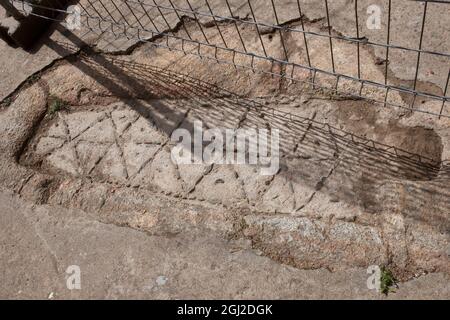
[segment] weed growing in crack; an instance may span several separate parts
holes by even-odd
[[[57,97],[53,96],[52,95],[49,99],[49,103],[48,112],[49,115],[53,115],[58,112],[64,109],[67,109],[67,104],[61,99]]]
[[[40,71],[39,73],[34,74],[27,78],[26,80],[26,84],[30,85],[33,84],[39,80],[41,76],[41,75]]]
[[[4,99],[0,104],[0,109],[2,108],[6,108],[10,106],[11,105],[13,101],[12,97],[8,97]]]
[[[391,271],[385,266],[383,266],[382,268],[381,266],[380,285],[380,290],[383,294],[387,295],[391,292],[395,292],[392,287],[397,287],[397,282]]]

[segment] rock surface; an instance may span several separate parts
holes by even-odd
[[[99,222],[88,213],[78,210],[70,210],[56,206],[37,206],[26,202],[5,190],[0,191],[0,222],[4,231],[0,236],[2,247],[0,263],[2,282],[0,298],[19,299],[105,299],[129,298],[162,299],[354,299],[378,299],[382,296],[366,288],[367,273],[365,269],[352,269],[334,273],[324,270],[301,270],[280,264],[254,253],[246,242],[238,241],[226,241],[207,231],[192,231],[188,233],[151,235],[130,228]],[[403,284],[397,291],[388,297],[393,299],[448,298],[450,294],[448,286],[443,286],[448,280],[448,276],[441,274],[429,274]],[[69,290],[66,285],[68,266],[79,265],[81,273],[81,290]]]
[[[285,81],[267,74],[243,70],[192,55],[155,47],[166,40],[136,45],[136,41],[95,36],[92,43],[105,53],[88,52],[59,61],[16,89],[22,76],[14,77],[6,67],[4,97],[10,95],[10,101],[0,112],[1,225],[7,230],[0,239],[6,248],[0,260],[6,285],[0,291],[2,297],[30,297],[81,298],[382,298],[366,288],[366,268],[371,265],[387,265],[402,282],[394,298],[448,298],[450,268],[449,253],[449,198],[450,124],[449,119],[380,105]],[[172,132],[180,128],[192,131],[197,120],[206,128],[280,130],[280,169],[274,176],[262,176],[258,165],[207,164],[183,165],[171,162]],[[80,291],[68,291],[65,285],[65,271],[68,265],[79,265],[86,276],[86,287]],[[366,72],[379,81],[383,79],[383,69],[375,64],[379,53],[361,49]],[[295,34],[288,41],[289,59],[303,63],[302,38]],[[45,67],[54,56],[40,58],[40,52],[25,57],[37,63],[24,71],[25,78]],[[307,4],[309,30],[319,31],[323,26],[316,6]],[[271,56],[282,57],[280,36],[268,32],[265,36]],[[329,58],[326,43],[317,42],[312,56],[324,69]],[[336,40],[335,47],[341,67],[351,66],[349,47]],[[253,51],[260,49],[253,27],[241,24],[242,35]],[[187,32],[196,39],[203,37],[196,23],[184,20],[184,28],[172,31],[180,36]],[[230,45],[239,46],[233,25],[223,24],[221,31]],[[272,24],[265,10],[255,1],[256,15]],[[419,105],[424,111],[441,108],[432,101],[424,101]],[[408,98],[394,92],[389,98],[395,103],[408,103]],[[270,72],[274,66],[267,61],[257,61],[258,68]],[[232,1],[236,15],[245,16],[249,12]],[[338,21],[339,13],[337,0],[332,9],[332,18]],[[335,29],[349,34],[348,25],[337,23]],[[211,39],[216,32],[215,25],[204,28]],[[223,12],[224,6],[214,1],[213,12]],[[383,99],[376,90],[367,90],[372,98]],[[169,22],[171,29],[179,22],[173,13]],[[236,63],[249,64],[245,57],[236,57]],[[421,80],[440,85],[434,76]],[[317,84],[330,85],[329,79],[319,79]],[[356,90],[352,84],[343,83],[345,90]],[[308,74],[298,73],[300,79],[308,80]],[[285,22],[289,20],[289,12],[282,12]],[[20,56],[11,65],[22,64]]]

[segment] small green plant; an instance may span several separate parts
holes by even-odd
[[[387,295],[391,292],[394,292],[393,287],[397,287],[397,282],[391,271],[385,266],[383,266],[382,268],[381,266],[380,285],[380,289],[381,293]]]
[[[57,97],[52,96],[49,100],[50,100],[49,105],[48,112],[51,116],[52,115],[62,110],[67,108],[67,106],[65,102],[59,98]]]
[[[4,99],[0,104],[0,108],[6,108],[10,106],[12,102],[13,101],[11,97],[8,97]]]

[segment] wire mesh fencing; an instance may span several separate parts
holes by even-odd
[[[152,45],[232,66],[237,69],[245,69],[294,82],[302,83],[312,88],[359,99],[366,99],[385,107],[391,106],[414,112],[422,112],[442,118],[450,118],[450,99],[448,90],[450,77],[450,45],[447,41],[435,43],[436,34],[450,35],[450,4],[446,1],[341,0],[337,1],[321,0],[219,0],[81,0],[76,3],[79,27],[115,39],[147,42]],[[54,0],[55,6],[40,0],[4,0],[11,4],[24,15],[33,15],[63,23],[67,21],[65,15],[73,15],[75,11],[67,9]],[[406,28],[412,23],[404,23],[408,16],[418,26],[417,30]]]

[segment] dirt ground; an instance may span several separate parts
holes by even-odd
[[[164,38],[141,42],[83,31],[69,33],[56,27],[32,54],[0,44],[1,91],[0,128],[0,217],[2,250],[0,254],[0,298],[154,298],[163,299],[208,298],[365,299],[450,298],[450,118],[381,105],[347,95],[340,95],[266,74],[239,69],[178,51],[171,51],[154,45],[166,43]],[[175,165],[170,157],[173,131],[181,127],[190,131],[199,119],[206,128],[263,128],[280,130],[280,170],[273,176],[261,176],[257,165]],[[420,27],[421,4],[409,2],[403,11],[396,8],[392,28],[398,46],[417,42],[415,30]],[[448,70],[449,60],[425,58],[418,88],[444,94],[443,74]],[[431,6],[428,29],[443,30],[424,40],[424,45],[436,51],[450,52],[448,16]],[[399,281],[398,289],[387,297],[367,288],[367,266],[387,266]],[[384,66],[378,62],[385,52],[360,46],[365,77],[383,82]],[[346,20],[346,10],[353,8],[353,1],[332,1],[331,14],[335,34],[352,34],[354,25]],[[394,54],[389,66],[390,81],[396,85],[413,81],[411,60]],[[323,10],[313,1],[304,2],[308,31],[324,32]],[[337,40],[334,47],[340,72],[354,75],[353,50]],[[187,19],[181,25],[174,14],[168,19],[176,36],[202,37],[198,24]],[[290,61],[305,63],[302,36],[294,35],[284,39]],[[311,40],[310,47],[315,64],[326,70],[329,59],[328,43]],[[275,57],[282,57],[281,37],[270,30],[263,35],[269,54]],[[81,266],[81,291],[66,288],[66,268],[72,265]],[[223,23],[220,27],[227,45],[238,45],[234,24]],[[259,51],[254,28],[244,24],[238,26],[245,41]],[[262,22],[273,23],[262,1],[255,1],[255,12]],[[279,15],[285,23],[297,24],[288,0]],[[419,110],[438,110],[442,103],[427,100],[417,101]],[[371,40],[384,42],[384,35],[362,27],[361,33]],[[407,105],[411,98],[393,91],[388,101]],[[249,9],[232,0],[234,16],[247,17]],[[202,18],[208,38],[218,37],[216,26]],[[385,99],[377,90],[368,89],[363,93],[372,99]],[[273,71],[272,64],[259,60],[258,69]],[[213,0],[215,13],[225,9],[222,3]],[[341,83],[342,89],[355,90],[351,83]],[[361,1],[361,17],[369,2]],[[96,49],[79,52],[80,45]],[[318,84],[329,85],[328,79],[318,79]],[[245,57],[236,57],[238,63],[246,63]],[[308,75],[299,73],[298,77],[307,81]],[[193,1],[200,10],[204,2]]]

